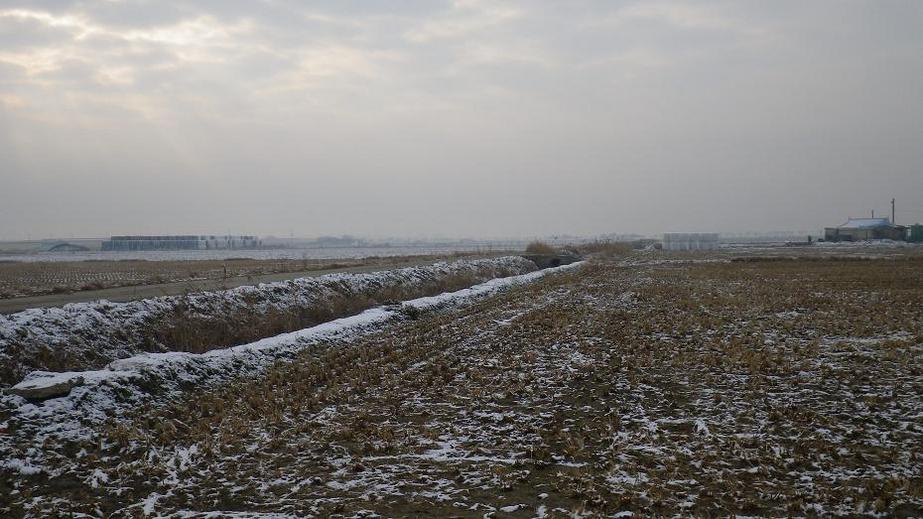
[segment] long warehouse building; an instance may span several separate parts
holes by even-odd
[[[719,248],[719,234],[706,232],[672,232],[663,234],[662,246],[663,250],[676,251],[703,250],[714,250]]]
[[[233,249],[255,249],[262,246],[262,242],[258,237],[249,235],[177,235],[157,236],[136,235],[132,236],[112,236],[109,240],[102,242],[102,250],[107,251],[177,250],[210,250]]]

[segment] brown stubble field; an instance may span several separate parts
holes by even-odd
[[[263,275],[321,271],[365,267],[395,268],[402,265],[481,256],[473,253],[456,253],[448,255],[423,255],[330,260],[326,259],[265,259],[233,258],[222,260],[125,260],[111,261],[107,260],[36,262],[0,261],[0,299],[98,290],[118,287],[155,285],[167,283],[208,280],[252,279]]]
[[[295,272],[362,265],[358,260],[346,260],[334,263],[328,260],[260,260],[240,258],[227,260],[148,261],[144,260],[49,262],[22,262],[0,261],[0,298],[16,297],[95,290],[124,286],[151,285],[169,282],[254,276],[263,274]]]
[[[682,256],[641,253],[624,260],[599,260],[570,273],[558,274],[460,310],[427,315],[361,339],[314,348],[292,362],[279,364],[258,380],[245,379],[228,386],[193,389],[184,399],[142,409],[113,422],[92,441],[49,443],[43,447],[60,454],[53,474],[6,476],[7,510],[13,513],[116,512],[117,516],[142,516],[146,506],[156,513],[237,511],[344,517],[430,515],[472,517],[548,517],[681,514],[698,516],[877,515],[911,516],[923,514],[923,259],[910,254],[888,259],[759,259],[730,262],[715,254],[685,262]]]

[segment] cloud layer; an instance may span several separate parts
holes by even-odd
[[[0,239],[39,235],[104,235],[120,233],[224,232],[320,234],[494,236],[630,231],[814,229],[875,208],[883,212],[896,195],[900,220],[923,220],[923,38],[923,4],[916,2],[806,2],[412,1],[379,2],[46,0],[3,3],[0,16]]]

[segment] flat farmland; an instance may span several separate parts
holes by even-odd
[[[0,299],[95,291],[119,287],[152,286],[170,283],[233,280],[240,284],[268,275],[337,270],[361,267],[379,267],[386,268],[447,258],[471,257],[479,255],[472,253],[457,254],[381,257],[354,259],[261,259],[237,258],[218,260],[197,260],[151,261],[147,260],[23,262],[15,261],[0,261]]]
[[[731,261],[719,254],[684,261],[681,256],[644,252],[622,259],[599,260],[454,310],[421,315],[360,338],[316,345],[260,374],[215,386],[192,387],[182,396],[127,410],[86,438],[42,441],[45,466],[6,470],[0,509],[12,515],[112,514],[118,516],[234,517],[265,512],[283,516],[619,517],[669,515],[714,516],[921,516],[923,501],[923,260],[912,255],[889,259],[777,258]],[[9,433],[10,459],[23,459],[40,447],[31,443],[28,422],[0,412]]]
[[[101,289],[121,286],[148,285],[179,281],[251,276],[270,273],[290,272],[324,268],[334,262],[311,260],[261,260],[242,259],[236,260],[174,261],[149,261],[137,260],[115,261],[41,262],[0,262],[0,296],[5,298]],[[356,262],[344,262],[343,265],[352,265]]]

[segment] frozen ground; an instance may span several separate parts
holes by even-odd
[[[29,371],[37,369],[63,371],[99,368],[111,361],[143,352],[202,351],[239,344],[357,312],[384,300],[433,294],[449,288],[458,288],[494,278],[525,273],[537,268],[533,263],[520,257],[511,256],[501,258],[466,260],[366,273],[333,274],[217,291],[154,298],[122,303],[104,301],[69,304],[59,308],[32,309],[0,317],[0,387],[17,382]]]
[[[320,337],[278,363],[216,385],[192,380],[187,387],[154,394],[89,420],[78,435],[55,429],[61,415],[7,397],[0,413],[5,468],[0,473],[0,510],[10,515],[51,516],[69,513],[123,517],[214,517],[393,516],[534,517],[690,515],[695,516],[921,516],[923,507],[923,263],[918,259],[837,261],[663,262],[654,254],[642,254],[627,262],[601,262],[558,273],[483,298],[463,298],[461,307],[443,300],[442,310],[392,309],[402,317],[360,333]]]

